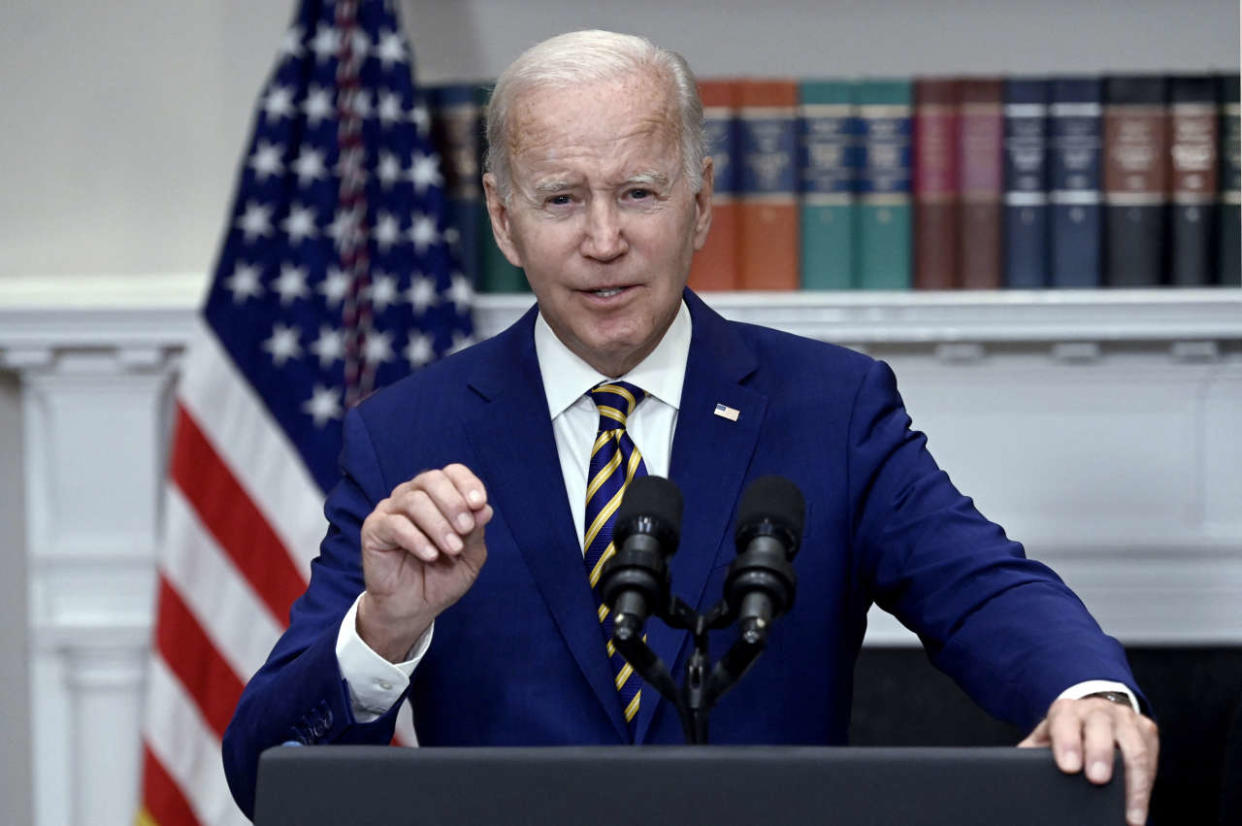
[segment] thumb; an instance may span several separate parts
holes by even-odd
[[[1049,735],[1049,726],[1046,718],[1025,738],[1021,742],[1017,744],[1019,748],[1033,748],[1046,747],[1051,745],[1051,739]]]

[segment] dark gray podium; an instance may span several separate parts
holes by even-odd
[[[1052,826],[1117,826],[1125,822],[1120,760],[1112,783],[1094,788],[1082,776],[1066,776],[1056,769],[1049,751],[1008,748],[628,747],[513,748],[464,749],[320,746],[275,748],[265,752],[260,763],[255,826],[629,826],[765,826],[825,824],[836,826]]]

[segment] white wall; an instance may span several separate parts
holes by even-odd
[[[293,0],[215,0],[190,3],[155,0],[85,3],[68,0],[7,0],[0,11],[0,99],[6,119],[0,142],[5,185],[0,189],[0,275],[204,272],[211,267],[252,105],[294,6]],[[684,53],[699,73],[811,75],[1225,69],[1238,67],[1238,4],[1232,0],[1008,0],[774,0],[631,0],[627,2],[572,0],[400,0],[424,81],[494,77],[524,46],[568,28],[598,26],[645,33]]]

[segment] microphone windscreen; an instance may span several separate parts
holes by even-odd
[[[616,526],[619,531],[635,517],[648,517],[660,524],[663,530],[671,531],[674,536],[679,536],[683,509],[683,500],[679,488],[668,479],[656,476],[647,476],[633,479],[628,485],[616,516]]]
[[[804,523],[805,503],[803,495],[794,483],[781,476],[771,475],[754,479],[744,492],[739,505],[738,516],[738,532],[742,531],[762,520],[768,519],[792,533],[795,540],[801,537]]]

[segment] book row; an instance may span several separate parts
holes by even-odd
[[[714,167],[713,226],[705,248],[695,256],[690,283],[696,290],[1016,289],[1241,285],[1239,76],[1202,74],[1051,77],[995,77],[834,80],[710,79],[699,82]],[[428,89],[434,138],[441,152],[465,267],[482,293],[527,290],[522,273],[503,259],[492,238],[479,181],[485,147],[481,126],[488,93],[484,85],[453,84]]]

